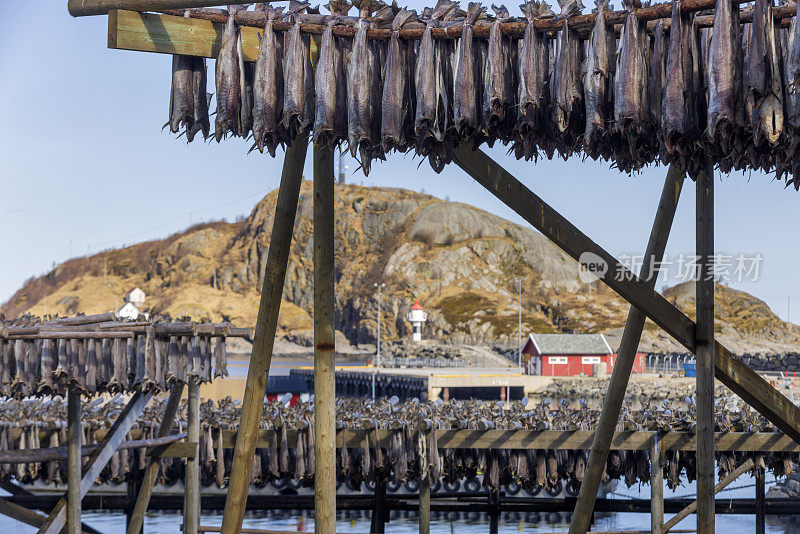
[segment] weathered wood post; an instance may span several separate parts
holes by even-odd
[[[81,396],[76,388],[70,387],[68,391],[67,420],[68,446],[67,462],[68,472],[67,505],[67,534],[81,534],[81,472],[82,468],[81,451],[82,428],[81,424]]]
[[[588,530],[595,501],[611,444],[611,440],[616,427],[634,361],[645,323],[646,315],[636,307],[631,306],[610,380],[606,393],[584,476],[570,526],[569,534],[584,534]],[[663,257],[685,177],[685,174],[678,165],[672,164],[669,168],[646,250],[640,276],[651,288],[655,287],[660,263]]]
[[[714,488],[715,484],[714,475],[715,468],[714,446],[714,362],[715,356],[714,337],[714,273],[713,269],[714,251],[714,176],[712,167],[708,164],[706,171],[699,175],[696,182],[696,252],[698,263],[696,290],[696,352],[697,366],[696,389],[697,427],[697,530],[699,534],[710,534],[714,532],[715,521]]]
[[[252,464],[255,452],[257,434],[262,412],[286,271],[308,143],[308,136],[293,140],[286,152],[273,222],[272,232],[265,270],[260,302],[239,425],[237,435],[232,469],[221,530],[221,534],[237,534],[241,529],[250,482]]]
[[[498,534],[499,530],[499,519],[500,497],[499,490],[495,489],[489,489],[488,499],[490,508],[489,515],[490,526],[489,530],[490,534]]]
[[[188,385],[187,419],[187,442],[195,444],[194,456],[186,460],[184,504],[184,534],[197,534],[200,520],[200,494],[199,461],[200,422],[199,403],[199,382],[197,378],[190,377]]]
[[[386,484],[385,480],[381,474],[376,473],[374,500],[371,522],[371,534],[384,534],[385,530],[386,506],[385,507],[386,491]]]
[[[654,432],[651,445],[650,454],[650,474],[651,496],[651,530],[652,534],[662,534],[664,510],[663,491],[663,475],[662,452],[659,445],[658,433]]]
[[[423,472],[420,477],[419,494],[419,534],[429,534],[430,530],[430,503],[431,489],[430,478],[427,473]]]
[[[335,348],[334,325],[334,171],[333,150],[329,147],[314,145],[314,329],[315,347],[314,412],[315,434],[315,533],[320,534],[335,534],[336,506],[335,379],[334,372]]]
[[[765,472],[764,468],[756,465],[755,483],[756,522],[755,529],[756,534],[765,534],[765,518],[766,514],[765,507]]]

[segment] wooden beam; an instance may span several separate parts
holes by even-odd
[[[336,508],[336,436],[335,379],[334,368],[335,358],[334,301],[334,168],[333,149],[326,146],[314,145],[314,340],[315,344],[314,369],[315,493],[315,533],[320,534],[335,534]]]
[[[279,191],[274,215],[272,233],[266,264],[252,351],[248,371],[231,474],[221,530],[224,534],[235,534],[241,529],[247,496],[250,486],[250,477],[265,395],[277,323],[295,220],[308,143],[308,136],[294,140],[286,152]]]
[[[187,460],[185,473],[184,508],[184,534],[197,534],[197,528],[200,522],[200,482],[199,459],[196,453],[194,458]],[[190,377],[188,387],[187,412],[187,426],[188,440],[198,446],[200,437],[199,383],[197,378]]]
[[[127,530],[127,534],[141,534],[143,522],[158,474],[160,463],[157,458],[150,456],[142,476],[141,484],[131,516],[131,520]],[[172,387],[164,411],[158,432],[158,436],[164,436],[168,435],[172,427],[179,405],[184,386],[183,382],[176,382]]]
[[[696,253],[698,260],[698,267],[696,287],[696,313],[697,319],[695,351],[697,363],[696,384],[696,416],[698,443],[696,454],[697,476],[697,529],[699,534],[713,534],[715,525],[714,480],[715,467],[714,444],[715,417],[714,412],[714,309],[714,180],[713,167],[707,165],[705,171],[696,178]]]
[[[592,446],[595,432],[591,431],[474,430],[433,430],[437,435],[438,448],[501,449],[587,450]],[[715,451],[755,452],[800,452],[800,444],[780,433],[770,432],[753,433],[739,432],[717,432],[715,436]],[[348,429],[337,432],[336,447],[362,448],[367,432],[383,447],[390,447],[391,430]],[[649,450],[653,432],[643,431],[614,432],[611,442],[611,450]],[[696,434],[687,432],[669,432],[660,437],[661,451],[695,451],[697,447]],[[259,430],[254,439],[258,448],[269,448],[276,430]],[[236,430],[222,430],[223,448],[229,449],[234,447],[237,437]],[[287,439],[289,448],[297,447],[298,430],[287,430]],[[180,442],[169,447],[185,445]]]
[[[757,466],[755,476],[756,481],[755,486],[756,514],[756,525],[755,534],[765,534],[765,520],[766,514],[765,491],[765,470],[762,466]]]
[[[754,467],[753,459],[748,459],[742,464],[717,483],[713,490],[716,495],[740,476]],[[696,511],[697,507],[697,500],[695,500],[665,523],[661,529],[661,534],[666,534],[672,530],[678,523]]]
[[[632,306],[629,311],[611,378],[608,385],[584,477],[570,525],[570,534],[584,534],[589,528],[595,500],[597,495],[609,452],[612,437],[616,427],[646,319],[646,315],[637,308]],[[663,258],[669,234],[671,230],[685,176],[683,170],[673,163],[669,168],[646,249],[640,275],[645,277],[646,283],[651,289],[655,288],[659,267]]]
[[[430,534],[430,529],[431,511],[430,507],[431,487],[429,475],[425,474],[425,475],[420,476],[419,499],[418,530],[420,534]]]
[[[115,49],[168,54],[177,54],[213,58],[218,56],[224,24],[207,20],[170,15],[121,10],[111,10],[108,16],[108,48]],[[244,61],[255,62],[258,56],[259,34],[264,29],[248,26],[240,26],[239,30],[242,38],[242,50]],[[311,42],[312,64],[317,61],[319,36],[312,36]]]
[[[68,442],[67,463],[68,476],[67,495],[67,534],[79,534],[81,529],[81,504],[82,496],[80,492],[81,470],[81,445],[82,437],[81,404],[81,395],[75,387],[69,387],[68,392],[67,415],[67,438]]]
[[[179,9],[190,8],[211,7],[220,5],[219,0],[97,0],[68,0],[68,12],[74,17],[78,17],[108,14],[113,10],[154,11],[169,9]]]
[[[15,520],[37,528],[43,524],[46,519],[46,516],[34,511],[19,505],[0,498],[0,514],[7,516]]]
[[[13,464],[69,460],[69,446],[60,446],[62,447],[0,451],[0,464],[6,463]],[[127,441],[120,444],[117,450],[125,450],[141,448],[156,448],[163,449],[181,439],[186,438],[186,433],[157,438]],[[98,445],[81,445],[80,457],[89,457]]]
[[[480,150],[474,151],[467,147],[462,146],[455,148],[454,161],[471,176],[504,203],[536,228],[574,259],[579,260],[582,254],[591,253],[608,266],[608,274],[600,278],[623,298],[636,307],[691,352],[695,352],[695,323],[662,296],[649,287],[606,251],[596,244],[561,215]],[[716,357],[714,362],[717,378],[782,431],[800,444],[800,409],[768,383],[754,371],[715,341]]]
[[[663,472],[663,453],[660,448],[658,432],[653,432],[652,443],[650,453],[650,477],[651,499],[651,530],[652,534],[663,534],[662,527],[664,511],[663,486],[664,485]]]
[[[85,496],[120,444],[124,440],[126,435],[144,409],[151,397],[151,393],[136,392],[115,421],[111,428],[102,439],[87,461],[83,468],[79,486],[79,494],[81,499]],[[58,534],[67,523],[67,498],[61,498],[49,515],[46,522],[39,529],[39,534]]]

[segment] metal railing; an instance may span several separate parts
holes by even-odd
[[[466,367],[468,363],[464,359],[434,358],[409,358],[395,357],[393,358],[382,358],[381,365],[386,367],[399,368],[405,367],[412,368],[421,368]]]
[[[692,354],[668,354],[666,355],[647,355],[646,360],[646,372],[681,373],[685,370],[683,364],[696,362]]]

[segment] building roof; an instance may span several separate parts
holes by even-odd
[[[414,305],[411,308],[411,310],[421,310],[423,309],[421,305],[419,304],[418,300],[416,300]]]
[[[525,343],[532,342],[539,354],[545,355],[554,354],[569,354],[582,355],[611,354],[613,353],[603,334],[530,334]]]

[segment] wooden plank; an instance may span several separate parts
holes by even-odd
[[[98,0],[68,0],[68,12],[74,17],[88,16],[109,14],[114,10],[155,11],[171,9],[210,7],[221,5],[218,0]]]
[[[688,317],[651,288],[608,253],[579,230],[566,219],[480,150],[474,151],[464,146],[456,147],[454,155],[456,163],[478,182],[552,241],[574,259],[579,260],[584,253],[590,253],[607,265],[609,274],[600,279],[631,304],[635,306],[691,352],[695,352],[695,323]],[[717,378],[782,431],[800,444],[800,409],[732,354],[716,343],[715,369]]]
[[[632,306],[629,311],[611,378],[608,385],[584,477],[570,525],[570,533],[575,534],[584,534],[589,528],[595,501],[606,464],[612,437],[618,422],[619,416],[646,319],[645,314]],[[658,272],[665,250],[667,241],[673,222],[686,173],[675,164],[671,164],[669,168],[645,253],[641,271],[649,287],[655,288]]]
[[[161,447],[153,447],[151,452],[148,454],[153,458],[178,458],[191,459],[196,457],[199,444],[190,442],[179,442]]]
[[[179,54],[212,58],[216,58],[219,52],[223,29],[222,24],[204,20],[174,16],[122,10],[109,11],[108,36],[108,48],[169,54]],[[245,61],[256,61],[258,53],[258,40],[259,28],[241,26],[242,50]]]
[[[468,430],[436,430],[438,448],[514,449],[588,450],[594,440],[594,431]],[[761,452],[800,452],[800,444],[780,433],[770,432],[755,433],[739,432],[717,432],[715,436],[715,451]],[[336,447],[362,447],[367,431],[374,435],[382,447],[389,447],[391,431],[383,429],[378,430],[349,429],[337,431]],[[649,450],[652,431],[614,432],[610,447],[614,450]],[[669,432],[660,437],[661,450],[694,451],[697,446],[696,434],[687,432]],[[275,430],[260,430],[255,438],[256,448],[269,448]],[[233,448],[236,440],[236,430],[223,430],[223,448]],[[290,448],[296,447],[298,430],[287,430],[287,440]],[[180,447],[183,443],[177,443],[169,447]]]
[[[136,392],[115,421],[111,428],[106,434],[91,455],[82,470],[82,476],[80,482],[80,499],[85,496],[120,444],[124,440],[126,435],[144,409],[151,397],[151,393]],[[39,534],[58,534],[67,523],[66,498],[61,498],[48,516],[47,520],[39,529]]]
[[[315,533],[320,534],[336,534],[336,433],[335,373],[334,286],[334,169],[333,148],[315,144],[314,149],[314,311],[314,371],[315,487]],[[373,521],[376,513],[381,528],[374,532],[383,533],[383,511],[380,505],[382,483],[378,482],[378,496]],[[385,485],[382,493],[385,497]]]
[[[60,447],[32,449],[0,451],[0,464],[5,463],[13,464],[57,461],[68,460],[69,452],[69,447],[65,446]],[[186,437],[186,434],[178,434],[159,438],[140,440],[127,441],[120,444],[117,450],[125,450],[149,447],[165,449],[169,445],[177,441]],[[80,457],[88,457],[98,446],[94,445],[85,445],[80,447]]]
[[[696,255],[698,259],[698,269],[696,287],[696,347],[695,351],[697,363],[695,400],[696,404],[697,442],[696,460],[697,472],[697,529],[700,534],[713,534],[715,523],[714,490],[715,470],[714,441],[715,420],[714,413],[714,308],[714,179],[713,168],[709,170],[708,164],[706,170],[696,178]]]
[[[753,468],[754,464],[752,459],[748,459],[742,464],[717,483],[713,490],[716,495],[740,476]],[[695,500],[674,516],[662,526],[660,532],[663,534],[670,532],[678,523],[696,511],[697,507],[697,500]]]
[[[34,511],[19,505],[0,498],[0,514],[10,517],[15,520],[34,527],[40,527],[46,519],[46,516]]]
[[[294,140],[286,152],[274,218],[261,295],[252,351],[248,371],[231,473],[223,518],[222,533],[235,534],[241,529],[247,496],[250,486],[250,477],[264,401],[286,271],[308,143],[308,136]]]
[[[756,480],[755,489],[756,511],[756,525],[755,534],[765,534],[765,518],[766,514],[765,497],[765,470],[761,466],[757,467],[755,476]]]
[[[419,496],[418,530],[419,534],[430,534],[431,508],[430,510],[431,501],[430,497],[431,493],[431,488],[430,479],[428,475],[420,477]]]

